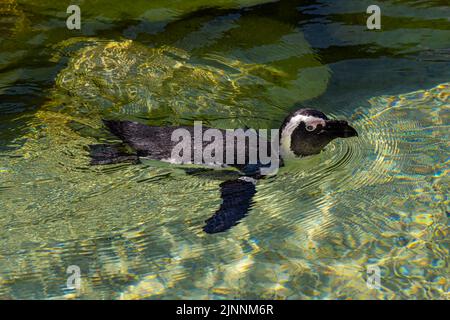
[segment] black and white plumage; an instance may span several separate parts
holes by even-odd
[[[178,141],[172,141],[172,133],[177,129],[183,129],[191,135],[193,141],[195,136],[194,127],[185,126],[169,127],[148,126],[137,122],[109,120],[104,120],[105,126],[125,144],[133,149],[134,153],[127,152],[126,147],[122,145],[91,145],[91,165],[125,162],[139,163],[139,158],[145,158],[162,161],[173,162],[172,152]],[[277,165],[282,166],[284,160],[293,157],[307,156],[317,154],[333,139],[357,136],[356,130],[343,120],[330,120],[322,112],[312,109],[299,109],[288,115],[281,126],[278,143],[279,151],[276,155]],[[225,231],[238,223],[248,212],[252,204],[252,199],[256,192],[256,180],[263,178],[262,169],[272,165],[259,158],[258,150],[254,150],[255,146],[245,143],[244,150],[238,150],[239,144],[234,144],[234,158],[229,165],[238,169],[242,175],[238,178],[221,183],[220,188],[222,204],[212,217],[206,220],[206,224],[203,229],[208,233],[215,233]],[[264,144],[271,153],[271,143],[255,133],[246,131],[256,135],[258,149]],[[192,142],[191,159],[185,163],[197,163],[198,155]],[[249,163],[249,156],[252,151],[256,151],[258,158],[256,163]],[[245,160],[238,163],[237,156],[238,152],[245,153]],[[202,163],[206,165],[225,166],[227,163]],[[225,138],[225,130],[214,129]],[[227,146],[224,138],[223,144],[224,160]],[[201,141],[203,149],[212,141]],[[202,127],[202,137],[205,131],[212,128]]]

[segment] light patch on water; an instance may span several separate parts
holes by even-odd
[[[314,69],[312,77],[303,73],[293,80],[288,74],[270,65],[244,62],[235,58],[208,54],[201,58],[193,57],[185,50],[167,46],[151,48],[130,40],[114,41],[92,38],[72,38],[55,46],[56,52],[52,60],[57,61],[66,56],[70,57],[68,66],[59,73],[56,79],[55,96],[58,100],[52,102],[64,101],[63,106],[59,105],[54,106],[60,111],[72,114],[107,114],[125,117],[171,117],[173,121],[180,121],[195,115],[199,118],[234,118],[235,120],[253,118],[254,112],[263,107],[267,114],[279,112],[275,107],[281,103],[288,104],[313,98],[325,90],[329,75],[327,67],[318,65],[316,60],[310,58],[302,63],[302,72],[307,72],[306,67],[310,64]],[[302,41],[296,44],[296,48],[312,51],[298,31],[292,34],[301,36]],[[279,59],[291,59],[299,51],[291,50]],[[260,99],[262,92],[266,92],[267,102]],[[278,44],[271,47],[283,53]],[[280,94],[270,93],[278,90]]]

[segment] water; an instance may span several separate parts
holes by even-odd
[[[65,28],[66,6],[52,1],[2,1],[0,5],[0,182],[0,298],[97,298],[120,299],[154,298],[405,299],[445,299],[449,297],[449,187],[450,10],[447,1],[384,1],[382,5],[382,31],[370,31],[365,28],[366,10],[371,1],[220,1],[215,8],[204,1],[168,4],[163,1],[138,1],[132,7],[117,1],[82,2],[82,31],[70,31]],[[101,118],[131,119],[155,125],[191,124],[194,119],[223,129],[244,126],[259,128],[277,128],[285,115],[299,104],[315,107],[330,115],[349,120],[361,136],[331,143],[322,154],[290,163],[275,177],[260,182],[251,213],[237,226],[224,234],[208,235],[202,232],[203,222],[218,208],[220,176],[199,174],[188,176],[174,167],[152,163],[90,166],[86,145],[113,140],[101,127]],[[80,266],[82,281],[81,291],[66,288],[67,266]],[[367,288],[367,267],[375,264],[381,271],[381,289]]]

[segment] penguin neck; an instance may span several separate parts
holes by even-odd
[[[292,135],[294,131],[302,121],[306,122],[309,116],[301,115],[296,115],[290,119],[281,129],[280,144],[280,154],[282,159],[287,159],[298,158],[299,156],[294,153],[291,147],[291,143]]]

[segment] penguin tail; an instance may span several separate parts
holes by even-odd
[[[123,144],[96,144],[94,145],[89,145],[89,150],[91,159],[90,164],[93,165],[100,165],[121,163],[125,162],[129,162],[135,164],[140,162],[138,157],[136,154],[132,154],[128,152]]]
[[[104,119],[102,120],[104,124],[109,130],[112,133],[116,136],[122,139],[124,138],[125,131],[130,122],[129,121],[111,120],[106,120]]]

